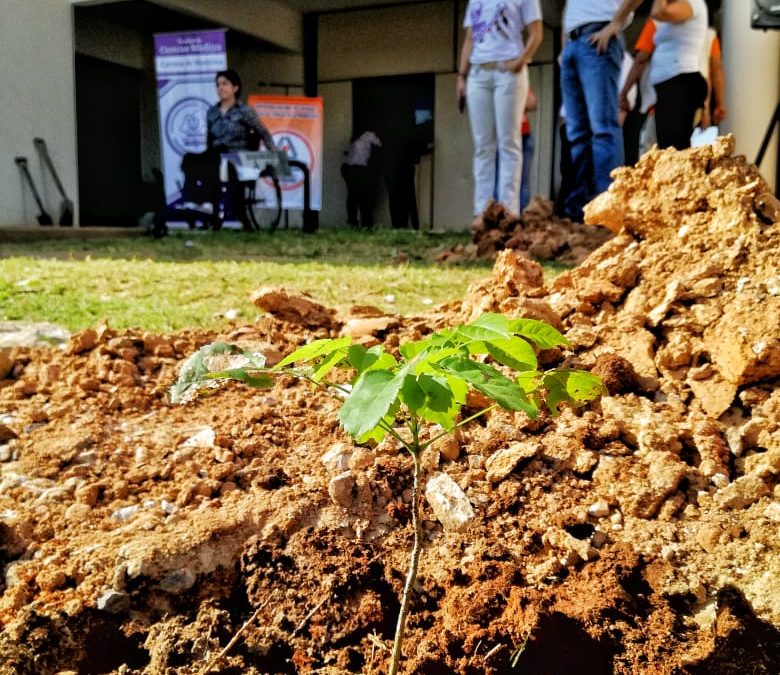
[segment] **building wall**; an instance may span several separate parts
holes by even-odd
[[[11,159],[22,154],[28,157],[31,171],[47,207],[56,221],[60,197],[52,180],[44,173],[31,140],[37,136],[44,137],[67,193],[73,198],[77,193],[73,39],[72,35],[70,3],[64,0],[3,0],[0,23],[0,42],[4,54],[0,62],[0,89],[4,93],[0,122],[0,225],[36,224],[37,208],[27,186],[21,182],[20,173]]]
[[[318,78],[321,82],[345,80],[363,77],[383,76],[413,73],[451,71],[453,67],[453,3],[444,1],[391,7],[379,9],[323,14],[319,21],[318,60]]]

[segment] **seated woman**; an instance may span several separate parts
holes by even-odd
[[[262,124],[253,110],[240,100],[242,84],[240,76],[236,71],[230,69],[218,72],[215,79],[219,102],[207,110],[207,153],[213,153],[215,161],[218,165],[220,153],[242,150],[253,150],[258,148],[258,139],[262,141],[269,150],[276,150],[272,136],[266,127]],[[234,168],[230,164],[229,171],[228,198],[235,216],[244,223],[246,218],[243,189],[238,184]]]

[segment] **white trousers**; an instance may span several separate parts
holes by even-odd
[[[519,73],[503,72],[499,68],[489,69],[472,64],[467,82],[467,105],[474,146],[473,170],[475,187],[474,194],[474,214],[480,216],[493,196],[496,183],[496,151],[498,151],[499,181],[497,193],[499,201],[512,213],[518,214],[522,163],[522,147],[521,124],[528,91],[528,70],[525,66]]]

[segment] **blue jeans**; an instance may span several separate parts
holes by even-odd
[[[561,83],[566,119],[566,129],[571,148],[573,171],[573,188],[564,205],[565,215],[581,222],[583,206],[597,194],[607,189],[611,181],[609,174],[614,168],[623,164],[623,150],[622,131],[619,121],[618,87],[624,48],[623,37],[613,38],[604,53],[598,54],[594,45],[589,42],[586,34],[575,40],[568,42],[562,54],[561,73]]]

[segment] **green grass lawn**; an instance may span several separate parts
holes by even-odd
[[[280,285],[309,293],[317,301],[343,311],[356,304],[370,304],[402,315],[422,312],[434,305],[462,298],[470,281],[489,275],[491,263],[444,266],[429,262],[430,253],[436,249],[470,241],[468,233],[434,234],[387,230],[366,233],[343,229],[329,229],[308,236],[295,229],[266,234],[178,232],[161,240],[140,238],[0,244],[0,321],[51,321],[72,331],[85,328],[104,318],[114,327],[140,327],[160,331],[223,325],[225,312],[237,312],[238,319],[251,320],[261,312],[247,299],[252,290],[265,285]],[[561,268],[549,267],[548,274],[556,274]]]

